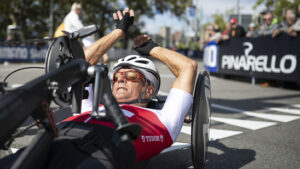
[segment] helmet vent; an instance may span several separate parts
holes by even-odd
[[[127,60],[128,61],[136,59],[136,57],[132,57]]]
[[[149,62],[145,60],[138,60],[134,62],[145,64],[148,64]]]

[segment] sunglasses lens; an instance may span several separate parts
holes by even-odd
[[[129,80],[136,80],[138,77],[138,73],[136,72],[135,72],[130,71],[126,72],[126,79]]]
[[[141,77],[139,72],[133,71],[128,71],[126,72],[118,72],[114,74],[113,78],[113,82],[115,82],[120,78],[124,78],[129,81],[134,81],[138,79],[140,77]]]
[[[120,72],[116,72],[118,73],[115,73],[113,77],[113,81],[115,81],[122,76]]]

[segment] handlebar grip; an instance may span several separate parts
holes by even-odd
[[[128,123],[128,121],[124,115],[123,114],[115,98],[112,94],[111,92],[107,92],[103,94],[103,103],[107,112],[107,115],[111,117],[109,118],[112,119],[114,124],[116,125],[116,129],[117,131],[120,135],[122,141],[131,140],[136,140],[137,138],[140,134],[142,130],[141,126],[137,124],[133,123]]]
[[[123,125],[128,123],[127,119],[126,119],[121,110],[118,103],[112,94],[113,93],[107,92],[105,92],[102,97],[103,99],[103,103],[107,112],[108,112],[107,115],[111,116],[111,118],[116,125],[117,128],[123,126]]]

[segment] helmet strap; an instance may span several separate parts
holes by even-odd
[[[146,86],[144,90],[145,91],[142,91],[138,97],[137,101],[138,99],[138,103],[147,103],[151,100],[149,99],[143,99],[144,95],[145,96],[147,88],[148,88],[148,81],[146,78],[145,84],[146,82]]]

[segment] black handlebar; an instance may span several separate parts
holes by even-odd
[[[66,32],[68,31],[63,31],[68,37],[69,39],[73,40],[79,38],[83,38],[93,34],[97,32],[98,28],[97,25],[89,25],[91,26],[87,26],[80,29],[79,30],[72,33]]]
[[[69,87],[87,77],[86,71],[89,65],[85,60],[81,59],[76,59],[68,64],[54,71],[44,75],[28,83],[22,87],[15,89],[15,90],[5,94],[0,97],[0,145],[2,145],[10,138],[12,134],[22,123],[26,118],[34,113],[36,109],[40,106],[42,101],[47,101],[49,104],[54,93]]]

